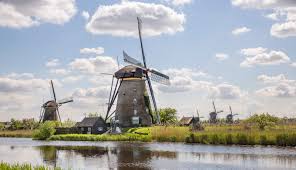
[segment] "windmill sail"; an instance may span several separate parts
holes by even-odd
[[[170,85],[169,76],[166,75],[162,73],[152,69],[150,70],[151,74],[151,80],[162,84],[169,85]]]
[[[69,98],[65,98],[58,101],[58,104],[62,105],[63,104],[75,101],[73,99],[73,97],[67,97]]]
[[[138,67],[143,67],[142,63],[139,61],[131,57],[124,51],[123,52],[124,61],[133,65],[140,66]]]

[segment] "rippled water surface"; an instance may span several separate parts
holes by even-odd
[[[226,170],[233,169],[256,169],[267,170],[296,169],[296,148],[290,148],[263,147],[227,146],[197,145],[166,143],[138,143],[116,142],[83,142],[49,141],[32,141],[31,139],[17,138],[0,138],[0,161],[13,163],[15,162],[36,164],[40,165],[43,164],[54,167],[55,165],[64,169],[85,169],[89,170],[94,169],[129,169],[133,168],[142,169],[220,169]]]

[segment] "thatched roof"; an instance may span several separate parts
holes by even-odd
[[[94,126],[97,121],[101,121],[103,122],[105,121],[101,118],[103,117],[85,117],[81,122],[77,122],[75,126],[78,127],[90,127]]]
[[[179,122],[180,125],[190,125],[192,121],[194,118],[195,117],[182,117],[180,121]]]

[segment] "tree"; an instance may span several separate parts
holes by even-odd
[[[173,124],[177,122],[177,110],[172,108],[162,108],[164,109],[159,109],[158,111],[160,116],[160,120],[161,124]],[[155,116],[155,113],[154,114]]]
[[[245,121],[248,123],[254,123],[258,126],[260,130],[264,130],[267,126],[274,126],[279,120],[279,118],[268,114],[269,113],[264,114],[264,113],[259,115],[257,114],[256,114],[250,117]]]

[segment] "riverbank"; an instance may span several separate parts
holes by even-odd
[[[52,168],[44,166],[34,166],[30,164],[24,163],[25,164],[14,163],[16,164],[11,164],[3,162],[0,162],[0,169],[3,170],[61,170],[61,168]]]
[[[19,137],[28,138],[32,138],[33,134],[33,130],[12,130],[14,131],[10,130],[3,130],[5,131],[0,131],[0,137]]]
[[[257,128],[244,129],[244,127],[240,125],[230,125],[216,126],[212,125],[210,126],[206,126],[205,130],[201,131],[191,132],[189,127],[168,126],[158,126],[146,128],[135,128],[129,129],[126,133],[118,135],[110,135],[106,134],[102,135],[77,134],[55,135],[51,136],[49,140],[79,141],[123,141],[160,142],[182,142],[187,143],[210,144],[219,145],[217,144],[228,145],[264,145],[287,146],[296,146],[296,126],[277,126],[271,129],[263,130],[255,129]]]

